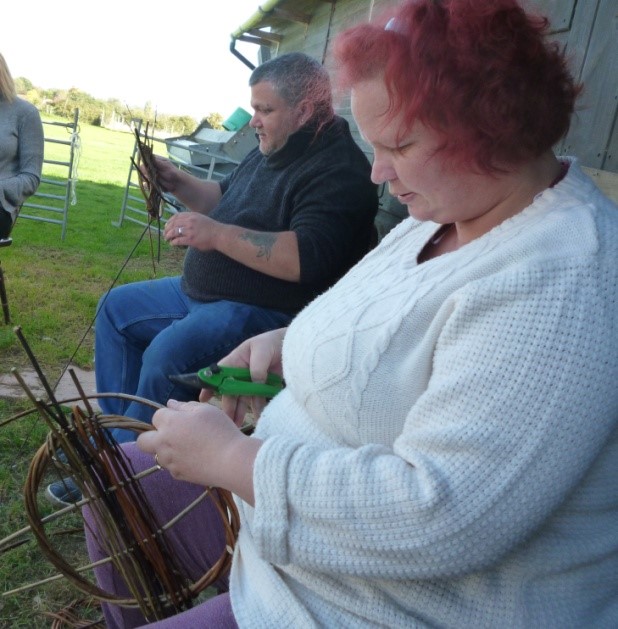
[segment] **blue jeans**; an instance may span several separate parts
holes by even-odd
[[[180,276],[133,283],[114,288],[102,297],[98,306],[95,327],[95,365],[97,393],[126,393],[164,404],[171,398],[183,401],[196,400],[200,391],[178,385],[169,380],[168,375],[191,373],[218,361],[249,337],[287,325],[292,317],[285,313],[231,301],[200,302],[189,298],[180,288]],[[114,414],[151,422],[154,409],[146,405],[117,398],[100,398],[98,402],[104,414]],[[122,429],[113,429],[112,434],[118,442],[134,441],[137,436],[134,432]]]

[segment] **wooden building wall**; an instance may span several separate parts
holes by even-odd
[[[576,155],[584,166],[618,172],[618,0],[534,0],[534,4],[549,17],[554,29],[554,36],[564,47],[571,60],[573,73],[584,86],[569,133],[556,149],[559,154]]]

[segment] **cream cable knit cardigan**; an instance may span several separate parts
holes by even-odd
[[[240,503],[242,523],[231,579],[232,604],[240,627],[524,627],[618,627],[618,210],[573,161],[563,182],[539,195],[529,208],[461,249],[418,265],[416,257],[437,226],[406,220],[333,288],[310,304],[292,323],[283,346],[287,388],[268,405],[256,432],[265,442],[254,465],[256,508]]]

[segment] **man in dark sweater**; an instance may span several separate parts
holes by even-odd
[[[370,180],[371,165],[353,139],[347,122],[334,114],[329,76],[319,62],[301,53],[289,53],[266,62],[254,70],[249,81],[254,112],[251,122],[260,143],[229,176],[219,182],[200,180],[159,157],[156,162],[161,185],[192,211],[177,213],[166,223],[164,237],[171,245],[187,247],[183,275],[118,286],[102,297],[97,310],[95,333],[95,365],[97,392],[128,393],[163,404],[169,399],[196,400],[198,392],[170,381],[169,375],[191,373],[216,362],[249,337],[286,325],[307,303],[337,281],[369,248],[378,203],[376,186]],[[102,412],[151,422],[154,409],[143,404],[116,398],[100,398]],[[47,494],[54,503],[67,504],[82,497],[70,478],[50,485]],[[136,439],[136,433],[118,428],[112,431],[118,442]]]
[[[168,375],[194,372],[217,361],[246,338],[273,328],[284,327],[299,310],[343,275],[368,249],[378,204],[376,188],[370,181],[370,164],[351,136],[347,122],[333,113],[330,84],[327,73],[317,61],[299,52],[276,57],[255,69],[250,78],[253,114],[251,122],[260,143],[227,178],[219,182],[200,180],[160,158],[157,163],[162,186],[192,211],[175,214],[165,225],[164,238],[173,246],[188,246],[182,276],[118,286],[101,299],[96,322],[95,366],[98,391],[129,393],[164,404],[170,398],[181,400],[195,399],[197,392],[171,382]],[[150,421],[154,410],[141,404],[106,398],[100,400],[103,412]],[[115,435],[119,441],[134,438],[134,433],[118,430]]]
[[[377,191],[370,179],[370,163],[352,138],[347,121],[333,114],[329,75],[318,62],[300,52],[275,57],[256,68],[250,77],[252,122],[260,143],[229,176],[219,182],[201,180],[157,157],[160,184],[192,211],[177,213],[165,224],[164,238],[173,246],[187,246],[183,275],[118,286],[102,297],[97,310],[95,333],[95,365],[97,392],[128,393],[163,404],[169,399],[196,400],[198,392],[173,383],[168,375],[192,373],[217,361],[250,336],[284,326],[313,298],[328,288],[368,251],[378,204]],[[151,422],[154,409],[143,404],[116,398],[100,398],[102,412]],[[70,479],[50,484],[47,494],[55,503],[66,504],[80,499],[80,493]],[[136,433],[116,428],[112,433],[118,442],[136,439]]]

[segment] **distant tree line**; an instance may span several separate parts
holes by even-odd
[[[18,94],[36,106],[41,112],[71,119],[75,109],[79,108],[80,121],[97,126],[108,126],[126,123],[129,128],[131,118],[140,118],[156,129],[171,135],[188,135],[196,129],[197,123],[193,117],[156,113],[149,102],[142,108],[129,107],[117,99],[100,100],[76,88],[66,90],[56,89],[44,89],[34,86],[27,78],[19,77],[14,80]],[[213,128],[222,128],[223,116],[218,113],[211,113],[203,119]]]

